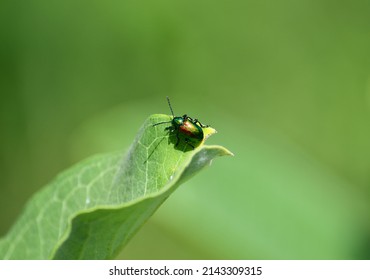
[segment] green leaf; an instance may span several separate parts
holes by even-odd
[[[153,115],[147,119],[137,135],[136,139],[127,153],[120,152],[104,155],[95,156],[80,163],[62,173],[52,182],[36,194],[28,203],[25,210],[6,237],[0,240],[0,257],[4,259],[109,259],[115,257],[140,227],[178,186],[212,161],[215,157],[232,154],[222,146],[207,146],[201,143],[195,150],[183,141],[175,148],[176,135],[166,130],[166,125],[151,126],[155,123],[171,120],[169,116],[163,115]],[[204,129],[205,139],[216,131],[211,128]]]

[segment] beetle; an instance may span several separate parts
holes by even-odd
[[[177,147],[180,142],[180,138],[183,138],[185,142],[189,145],[194,149],[196,145],[197,146],[202,142],[204,138],[204,134],[203,129],[209,127],[209,125],[204,125],[197,119],[193,119],[186,114],[182,116],[175,117],[170,101],[169,97],[167,95],[167,101],[172,114],[172,120],[170,121],[160,122],[152,125],[153,127],[162,124],[171,123],[171,126],[165,128],[171,132],[171,133],[176,132],[176,136],[177,140],[175,147]]]

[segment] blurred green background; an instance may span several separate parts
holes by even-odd
[[[222,144],[235,153],[235,157],[216,160],[212,166],[189,181],[171,196],[132,240],[119,257],[128,259],[370,259],[370,222],[369,218],[370,186],[370,1],[291,0],[259,1],[245,0],[223,1],[39,1],[22,1],[2,0],[0,4],[0,121],[1,125],[0,150],[0,235],[5,234],[21,211],[27,199],[61,171],[89,155],[127,148],[144,119],[154,113],[170,113],[165,98],[169,94],[176,115],[187,114],[215,127],[220,132],[206,142],[213,144]]]

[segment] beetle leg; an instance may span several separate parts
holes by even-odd
[[[203,125],[198,119],[194,119],[194,123],[197,124],[198,123],[202,128],[206,128],[210,126],[208,125]]]
[[[180,141],[180,139],[177,133],[176,135],[177,141],[175,145],[175,147],[177,147]]]

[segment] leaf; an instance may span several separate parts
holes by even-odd
[[[134,142],[126,155],[120,152],[92,157],[80,163],[59,175],[56,179],[36,194],[28,203],[24,212],[10,231],[0,242],[0,256],[4,259],[109,259],[114,257],[124,246],[143,224],[175,189],[182,183],[204,167],[210,164],[214,157],[232,154],[221,146],[206,146],[202,143],[194,150],[183,141],[175,148],[176,135],[169,133],[165,125],[152,126],[152,124],[169,120],[169,116],[163,115],[153,115],[147,119],[138,133]],[[211,128],[205,128],[205,136],[207,137],[216,132]]]

